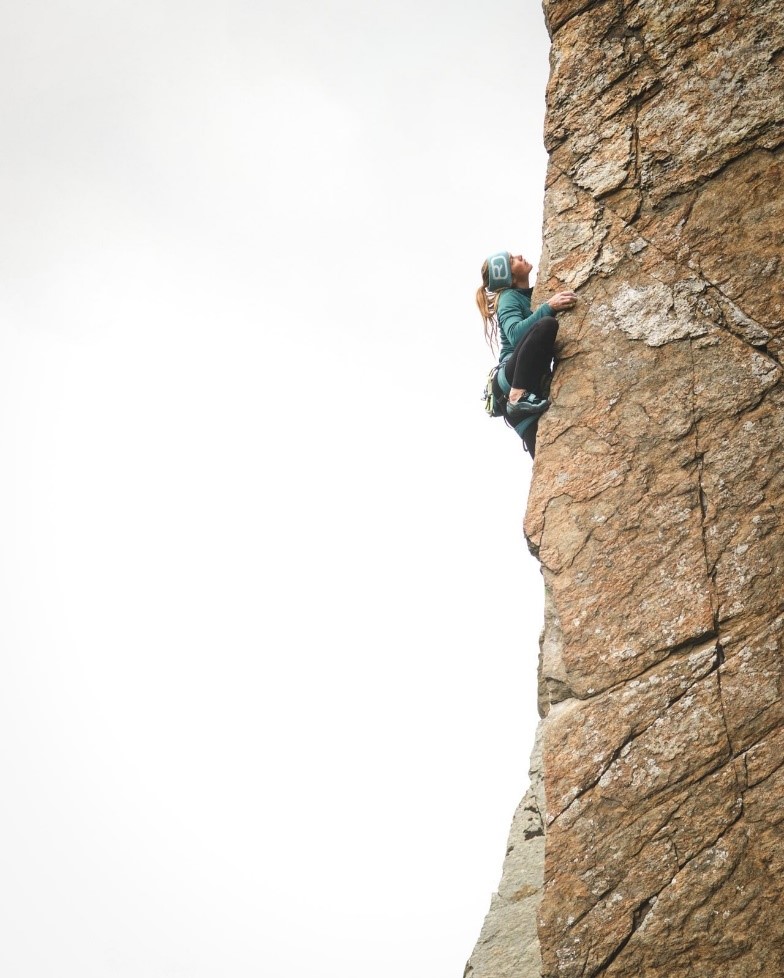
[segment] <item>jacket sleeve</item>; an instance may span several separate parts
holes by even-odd
[[[511,346],[514,347],[529,331],[537,321],[547,316],[554,316],[555,312],[549,304],[545,302],[537,308],[535,312],[524,315],[527,311],[511,292],[504,292],[499,302],[498,313],[499,327]]]

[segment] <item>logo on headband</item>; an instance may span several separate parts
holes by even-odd
[[[505,253],[500,253],[491,257],[489,261],[489,282],[491,289],[494,285],[499,286],[507,286],[511,284],[511,275],[509,263],[509,256]]]

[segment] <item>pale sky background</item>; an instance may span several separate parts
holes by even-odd
[[[0,974],[9,978],[311,978],[460,978],[498,882],[511,818],[525,787],[536,716],[535,673],[542,614],[542,581],[521,529],[531,465],[514,433],[483,414],[480,395],[490,360],[473,300],[484,256],[503,247],[539,259],[545,156],[541,143],[549,43],[536,0],[336,0],[272,3],[267,0],[4,0],[0,25],[0,457],[0,567],[2,678],[0,685]]]

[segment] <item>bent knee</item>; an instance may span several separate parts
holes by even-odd
[[[559,328],[559,324],[555,317],[549,316],[545,316],[536,322],[533,327],[532,332],[536,332],[540,337],[548,337],[554,341]]]

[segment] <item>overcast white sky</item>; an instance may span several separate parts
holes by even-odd
[[[2,675],[0,686],[0,973],[11,978],[152,978],[283,975],[287,978],[460,978],[498,881],[511,817],[524,790],[536,718],[535,673],[542,613],[541,577],[521,533],[531,463],[512,431],[484,416],[479,396],[490,361],[473,301],[482,259],[505,247],[539,260],[545,159],[541,136],[549,43],[536,0],[287,0],[34,0],[6,1],[0,29],[0,568]]]

